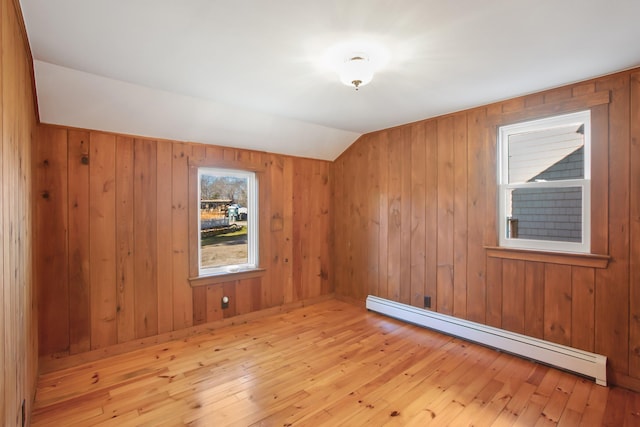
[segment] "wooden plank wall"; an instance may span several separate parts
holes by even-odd
[[[46,358],[66,356],[109,347],[263,309],[331,294],[329,241],[330,233],[331,188],[329,182],[330,162],[190,143],[133,137],[95,131],[40,125],[34,154],[36,166],[35,228],[40,242],[36,255],[39,261],[36,275],[40,298],[40,355]],[[189,203],[189,162],[211,163],[232,168],[259,169],[260,241],[260,264],[267,271],[259,277],[191,287],[189,280],[189,217],[198,213]],[[232,298],[229,309],[222,310],[219,303],[223,294]]]
[[[36,127],[35,99],[33,95],[31,54],[28,45],[18,1],[2,0],[0,5],[1,39],[0,75],[0,219],[1,225],[0,268],[0,388],[0,424],[7,426],[28,425],[37,376],[37,312],[34,302],[34,289],[32,277],[32,173],[31,166],[32,136]]]
[[[431,296],[432,310],[607,355],[613,381],[640,390],[640,145],[640,71],[634,70],[453,114],[364,135],[334,162],[334,281],[337,295],[363,301],[370,294],[422,307],[424,296]],[[583,266],[562,257],[541,259],[524,254],[512,259],[487,255],[487,247],[496,247],[496,130],[499,125],[588,108],[592,111],[593,152],[592,179],[592,253],[611,256],[607,267]]]

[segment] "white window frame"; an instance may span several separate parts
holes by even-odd
[[[214,167],[198,167],[197,182],[197,222],[198,240],[197,244],[198,252],[198,257],[197,259],[199,276],[208,276],[241,272],[257,269],[259,264],[258,241],[259,232],[258,227],[259,208],[258,203],[258,184],[256,173],[251,171],[220,168]],[[248,258],[247,263],[204,268],[202,267],[201,240],[200,226],[201,226],[200,204],[201,196],[201,179],[203,175],[213,175],[226,176],[247,179],[247,208],[248,212],[247,221],[247,230]]]
[[[591,221],[591,119],[590,110],[555,116],[548,118],[524,122],[500,127],[498,131],[498,192],[499,202],[498,210],[499,214],[498,221],[499,245],[503,247],[558,252],[581,253],[590,253]],[[563,180],[540,182],[508,183],[508,142],[511,135],[571,125],[577,125],[584,124],[584,179]],[[582,191],[582,242],[568,242],[512,238],[508,237],[508,216],[507,211],[509,190],[524,188],[567,188],[569,187],[579,187]]]

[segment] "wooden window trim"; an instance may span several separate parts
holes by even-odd
[[[495,258],[519,260],[540,262],[556,264],[586,267],[606,269],[610,260],[610,255],[591,254],[569,253],[531,250],[525,249],[517,249],[505,247],[484,246],[487,256],[491,258]]]
[[[188,182],[188,228],[189,244],[188,248],[189,256],[189,282],[192,287],[212,284],[262,276],[266,270],[264,266],[264,254],[261,253],[263,236],[262,227],[258,226],[258,267],[247,270],[201,276],[199,274],[198,243],[198,219],[193,211],[194,206],[198,206],[198,168],[203,167],[238,169],[254,172],[258,190],[258,207],[263,206],[264,196],[260,190],[264,177],[265,169],[262,164],[258,165],[242,162],[231,163],[223,160],[202,159],[188,158],[189,171]]]
[[[601,105],[605,105],[611,103],[611,96],[610,91],[606,90],[583,95],[576,96],[560,101],[552,102],[525,108],[511,112],[505,112],[498,114],[488,116],[487,121],[498,127],[533,119],[531,118],[541,119],[558,115],[570,113],[592,108]]]
[[[212,159],[188,158],[188,164],[190,169],[202,167],[215,168],[231,169],[244,170],[258,174],[266,172],[266,167],[261,163],[254,163],[242,161],[230,161],[222,159]]]
[[[598,255],[607,251],[608,243],[608,197],[605,191],[608,187],[609,107],[612,95],[610,90],[599,90],[594,92],[507,112],[488,114],[486,120],[489,140],[497,141],[498,127],[525,121],[538,119],[590,109],[592,130],[591,141],[592,158],[591,169],[591,248],[593,252],[589,254],[578,254],[497,247],[498,234],[496,229],[494,234],[496,241],[485,240],[485,249],[497,249],[492,252],[493,257],[529,260],[533,261],[543,257],[548,262],[581,266],[585,265],[600,268],[607,268],[609,255]],[[607,200],[603,205],[592,202],[595,200]],[[601,260],[590,262],[585,261],[590,257]],[[496,192],[489,203],[493,203],[497,196],[497,187]],[[510,256],[505,255],[501,256],[497,251],[501,253],[513,252]],[[519,253],[535,255],[534,259]],[[495,163],[490,169],[495,173]],[[497,223],[493,222],[492,226],[497,227]],[[604,262],[600,259],[607,258]],[[562,259],[566,261],[557,261]]]
[[[498,175],[497,191],[499,220],[497,225],[498,231],[498,242],[500,247],[555,252],[567,252],[590,253],[591,215],[591,114],[590,108],[581,111],[525,121],[515,124],[500,126],[497,130],[497,159],[496,163]],[[519,181],[511,182],[509,178],[513,157],[510,153],[511,147],[510,140],[512,136],[528,135],[532,132],[546,132],[560,127],[576,126],[580,124],[585,129],[582,133],[583,165],[582,177],[561,178],[543,182]],[[575,242],[568,239],[558,240],[546,240],[535,237],[514,238],[508,234],[507,220],[510,208],[507,196],[512,190],[515,198],[515,192],[540,191],[549,190],[553,191],[563,189],[580,190],[581,198],[580,210],[581,216],[580,241]],[[536,156],[548,155],[546,149]],[[515,200],[511,208],[516,209]]]
[[[206,286],[221,283],[254,278],[263,276],[266,272],[266,268],[256,268],[252,269],[230,273],[226,273],[213,275],[191,277],[189,278],[190,286],[193,287]]]

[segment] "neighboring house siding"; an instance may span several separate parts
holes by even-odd
[[[512,217],[518,221],[518,238],[557,241],[580,242],[582,234],[582,201],[581,188],[554,188],[552,189],[522,189],[514,190],[512,194]],[[580,148],[561,160],[530,180],[530,182],[538,180],[552,181],[577,178],[583,178],[584,168],[584,149]]]

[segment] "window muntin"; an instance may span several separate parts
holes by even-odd
[[[257,180],[254,172],[217,168],[199,167],[198,172],[198,264],[200,276],[230,273],[257,268],[258,262],[258,247],[257,243],[258,225]]]
[[[545,119],[504,126],[499,129],[498,143],[499,231],[499,246],[530,249],[586,253],[590,252],[590,110]]]

